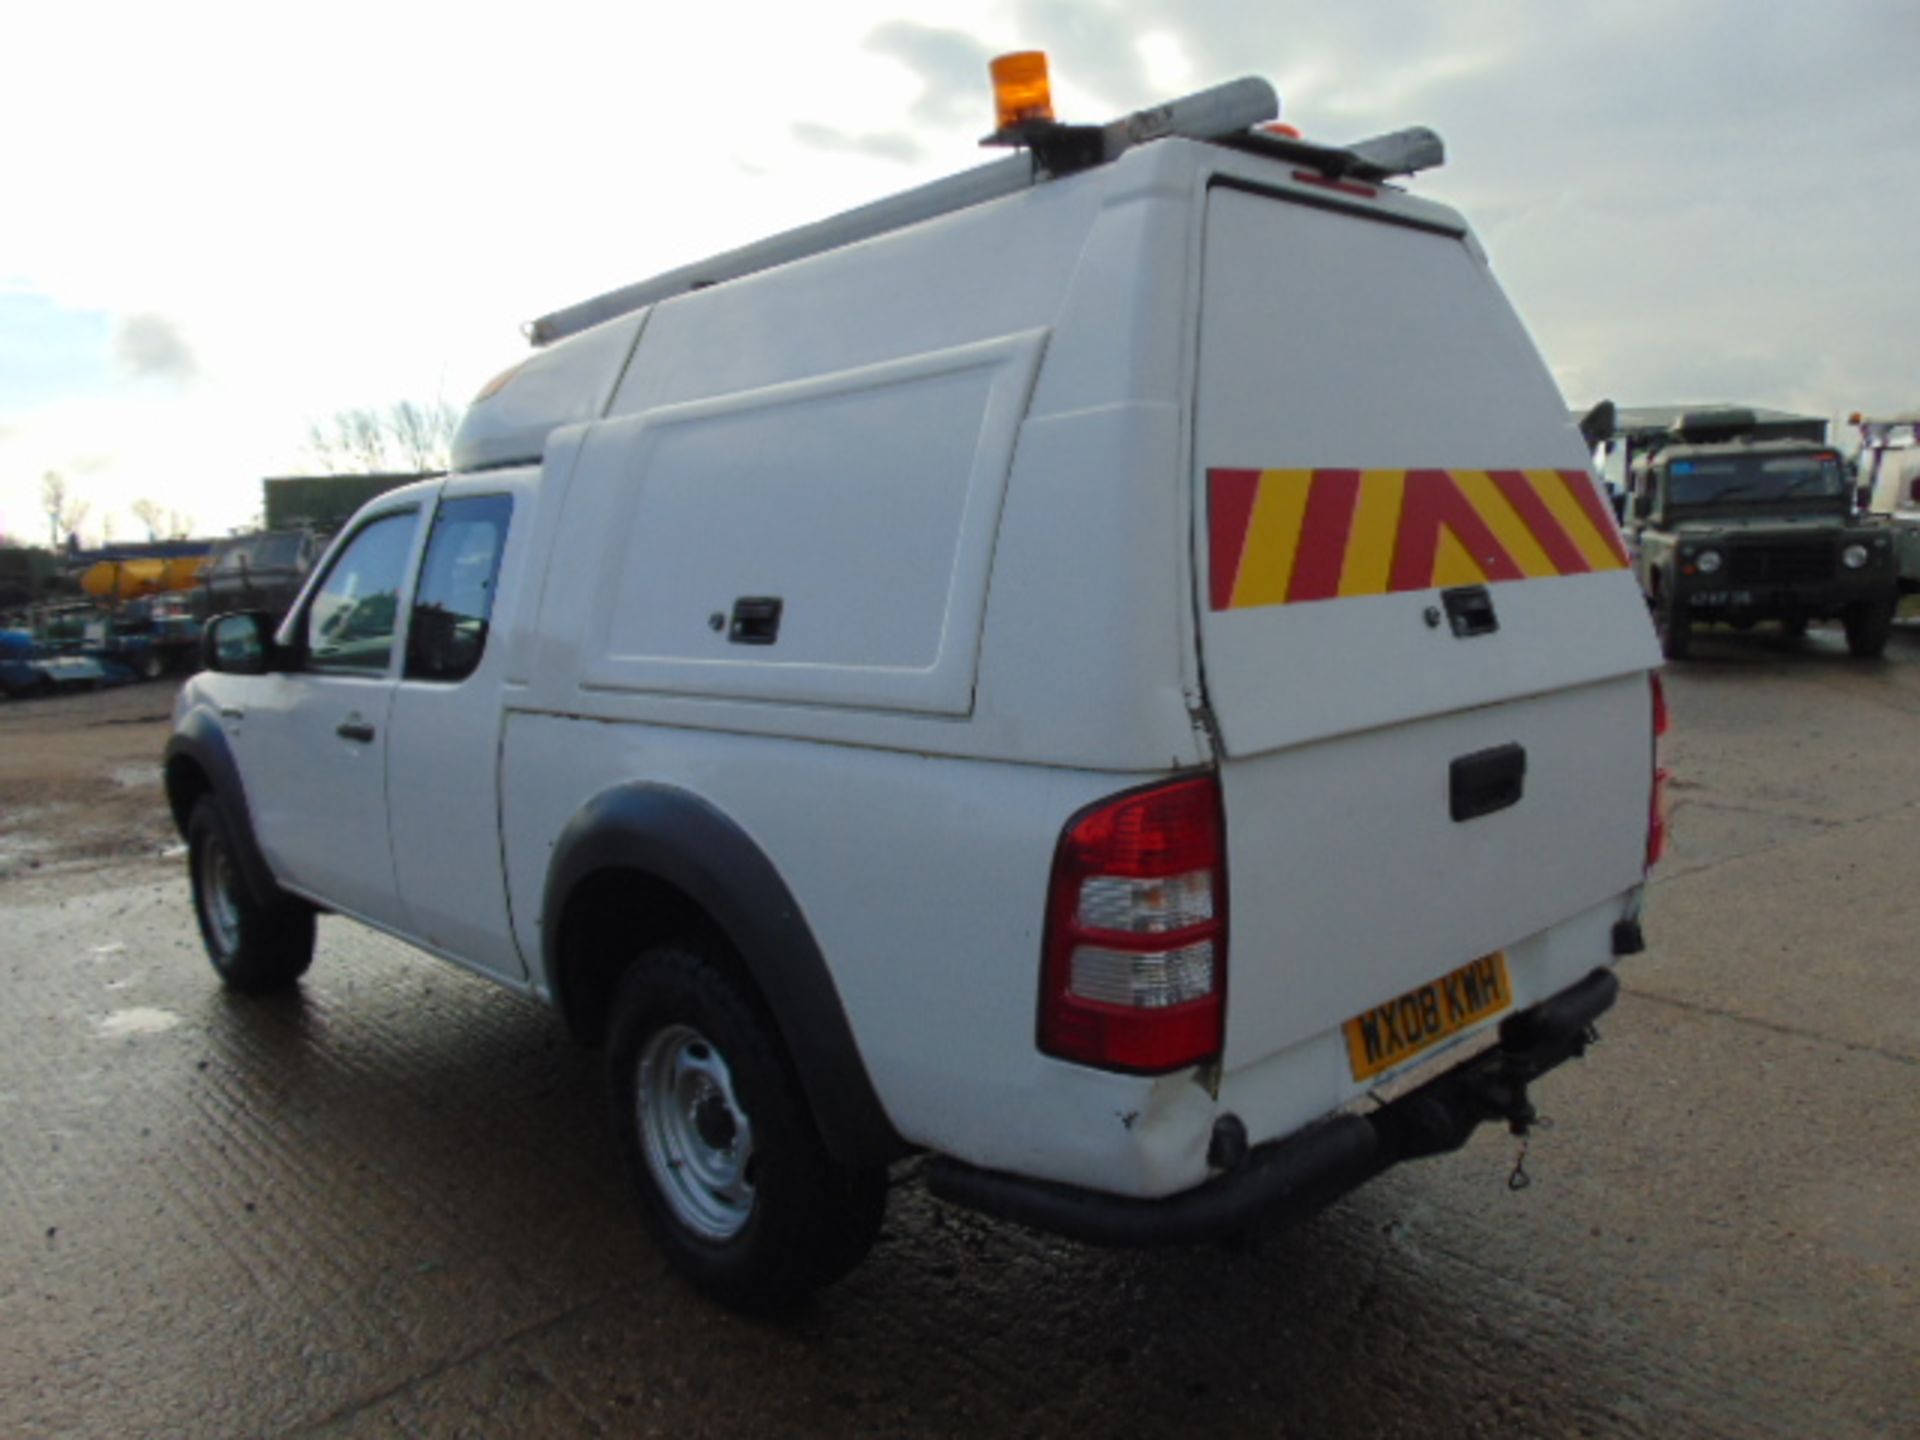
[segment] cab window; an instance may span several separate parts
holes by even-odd
[[[385,673],[391,658],[397,625],[398,597],[417,520],[416,512],[409,510],[382,515],[359,530],[332,565],[308,607],[304,628],[307,667],[314,670],[366,674]]]
[[[407,679],[451,683],[467,678],[478,667],[486,646],[501,561],[513,507],[511,497],[498,495],[449,499],[439,507],[428,542],[410,618],[405,673]]]

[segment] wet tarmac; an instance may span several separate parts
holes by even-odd
[[[1920,633],[1904,626],[1884,664],[1849,662],[1832,632],[1795,647],[1764,637],[1701,637],[1698,658],[1671,675],[1677,847],[1656,888],[1648,954],[1625,963],[1626,993],[1591,1058],[1555,1074],[1537,1096],[1555,1125],[1530,1143],[1527,1190],[1508,1190],[1517,1143],[1488,1128],[1462,1154],[1401,1168],[1318,1219],[1246,1252],[1103,1253],[941,1207],[903,1168],[882,1242],[864,1267],[784,1325],[745,1321],[703,1303],[669,1273],[635,1222],[605,1133],[596,1065],[542,1009],[335,919],[322,922],[320,957],[299,995],[265,1002],[222,994],[200,956],[182,881],[170,866],[118,861],[57,884],[8,880],[0,898],[0,1436],[1194,1435],[1227,1436],[1898,1436],[1920,1434],[1920,1089]]]

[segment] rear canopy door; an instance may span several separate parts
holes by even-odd
[[[1384,198],[1375,214],[1316,206],[1216,182],[1207,206],[1195,424],[1201,566],[1201,627],[1207,692],[1230,757],[1573,686],[1657,664],[1646,611],[1560,395],[1486,265],[1464,237],[1389,220]],[[1441,591],[1483,585],[1492,611],[1457,617]]]
[[[1225,1060],[1235,1070],[1315,1039],[1336,1045],[1341,1025],[1578,916],[1593,916],[1642,878],[1649,798],[1650,704],[1640,673],[1658,661],[1647,614],[1558,393],[1480,258],[1461,236],[1216,186],[1206,220],[1196,420],[1196,487],[1205,559],[1200,604],[1204,678],[1225,751],[1219,771],[1227,818],[1232,955]],[[1603,951],[1541,942],[1514,964],[1506,1004],[1527,1004],[1605,959]],[[1311,1069],[1332,1087],[1296,1113],[1267,1117],[1274,1134],[1373,1082],[1375,1071],[1329,1049]]]

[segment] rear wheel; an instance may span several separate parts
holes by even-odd
[[[1890,602],[1863,602],[1849,607],[1843,620],[1849,652],[1858,658],[1874,658],[1883,654],[1891,634],[1896,605]]]
[[[1808,634],[1809,622],[1805,615],[1790,615],[1782,619],[1781,626],[1783,634],[1792,639],[1802,639]]]
[[[618,992],[607,1058],[613,1117],[624,1164],[650,1229],[669,1260],[695,1286],[732,1309],[762,1313],[784,1309],[858,1265],[877,1237],[886,1201],[886,1170],[841,1166],[826,1151],[764,1007],[718,961],[718,952],[698,945],[673,945],[649,952],[629,971]]]
[[[286,896],[264,905],[254,900],[241,873],[228,825],[210,796],[200,799],[192,814],[188,832],[189,864],[195,910],[208,958],[226,986],[248,993],[265,993],[292,987],[311,965],[315,941],[315,921],[312,907]]]

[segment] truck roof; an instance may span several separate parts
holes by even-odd
[[[1338,148],[1254,129],[1279,116],[1279,98],[1266,79],[1246,77],[1097,126],[1030,125],[982,143],[1020,145],[1029,152],[976,167],[602,294],[540,317],[524,327],[533,346],[545,346],[654,303],[897,230],[1017,192],[1116,159],[1135,146],[1170,136],[1224,143],[1265,152],[1314,168],[1333,181],[1348,177],[1374,183],[1443,164],[1445,147],[1433,131],[1418,126]]]
[[[1779,455],[1833,450],[1825,440],[1812,440],[1797,435],[1755,439],[1744,438],[1722,441],[1695,443],[1673,443],[1661,449],[1656,457],[1659,462],[1681,459],[1720,456],[1731,453],[1769,455]]]
[[[1821,417],[1762,407],[1717,402],[1710,404],[1623,406],[1616,409],[1614,436],[1639,442],[1658,436],[1672,436],[1675,425],[1685,416],[1710,411],[1744,410],[1750,413],[1755,421],[1750,434],[1755,438],[1793,438],[1825,443],[1828,420]],[[1583,412],[1570,412],[1577,420]]]

